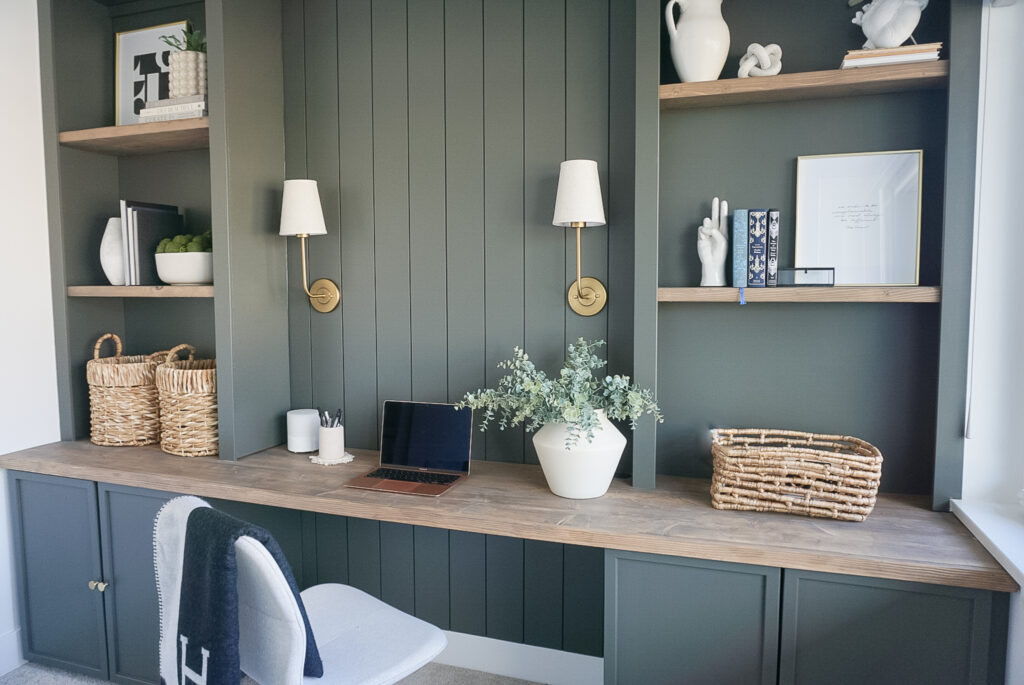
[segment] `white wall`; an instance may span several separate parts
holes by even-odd
[[[0,454],[59,440],[57,397],[43,158],[36,0],[3,0],[0,4],[0,26],[4,27],[4,38],[0,43],[0,142],[5,158],[0,168],[0,205],[3,209],[0,248],[0,392]],[[14,589],[6,476],[0,484],[0,673],[6,673],[21,662]]]
[[[975,264],[971,380],[969,392],[969,438],[965,445],[963,499],[1012,502],[1024,484],[1024,442],[1017,433],[1024,418],[1024,357],[1020,353],[1024,322],[1024,306],[1019,295],[1021,251],[1021,201],[1024,196],[1024,125],[1021,118],[1024,107],[1024,64],[1019,55],[1024,19],[1024,2],[993,8],[987,0],[983,23],[989,39],[982,70]]]

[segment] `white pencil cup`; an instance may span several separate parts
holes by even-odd
[[[292,452],[301,453],[317,451],[318,446],[318,430],[320,425],[319,412],[315,409],[296,409],[287,412],[287,449]]]
[[[340,426],[331,428],[319,427],[319,455],[321,459],[326,459],[331,460],[340,459],[345,455],[344,436],[344,426]]]

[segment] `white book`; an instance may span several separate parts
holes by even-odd
[[[148,106],[140,111],[139,115],[143,117],[161,114],[166,114],[180,112],[189,112],[205,110],[206,106],[205,100],[200,102],[159,106]]]
[[[130,247],[128,238],[129,232],[129,212],[126,200],[120,200],[121,227],[122,239],[122,256],[124,268],[124,285],[133,285],[129,268],[130,260]]]
[[[914,53],[935,52],[940,50],[942,46],[941,42],[905,45],[892,48],[881,48],[848,50],[846,56],[847,59]]]
[[[200,94],[198,95],[186,96],[175,98],[168,98],[160,100],[152,100],[145,103],[145,108],[163,107],[163,106],[183,104],[202,102],[206,102],[207,97],[206,94]]]
[[[841,66],[841,69],[908,63],[936,61],[940,58],[938,52],[930,53],[915,53],[902,55],[884,56],[864,58],[860,58],[852,60],[844,60]]]
[[[189,111],[160,114],[145,115],[140,112],[140,123],[145,123],[186,119],[200,118],[208,115],[207,110],[197,110],[195,111]]]

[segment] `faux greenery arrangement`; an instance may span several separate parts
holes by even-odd
[[[209,230],[201,234],[183,234],[177,235],[172,238],[165,238],[161,240],[156,249],[156,254],[194,252],[212,252],[212,234]]]
[[[598,425],[597,410],[605,409],[608,417],[617,420],[629,420],[632,428],[636,428],[636,421],[645,413],[651,414],[661,423],[663,418],[650,390],[631,385],[629,376],[613,375],[598,379],[592,371],[607,365],[594,352],[606,343],[602,340],[589,342],[581,338],[568,346],[567,359],[557,378],[549,379],[543,370],[537,369],[525,351],[517,346],[513,352],[513,358],[499,363],[498,367],[510,371],[499,380],[497,388],[467,393],[459,406],[485,410],[480,428],[484,431],[497,416],[499,429],[525,424],[526,430],[533,431],[548,423],[562,423],[567,425],[566,447],[570,448],[583,436],[587,442],[592,441]]]
[[[182,51],[187,51],[206,52],[206,39],[203,31],[198,29],[194,29],[191,22],[187,22],[186,27],[182,32],[183,36],[182,38],[172,35],[161,36],[160,39],[166,44],[172,48]]]

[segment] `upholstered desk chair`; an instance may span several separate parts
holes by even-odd
[[[394,608],[358,589],[342,584],[322,584],[306,589],[301,595],[324,667],[323,678],[304,677],[305,629],[297,603],[280,568],[263,545],[251,537],[240,537],[236,543],[239,608],[239,651],[242,671],[262,685],[382,685],[396,682],[427,664],[445,648],[447,641],[443,632],[434,626]]]

